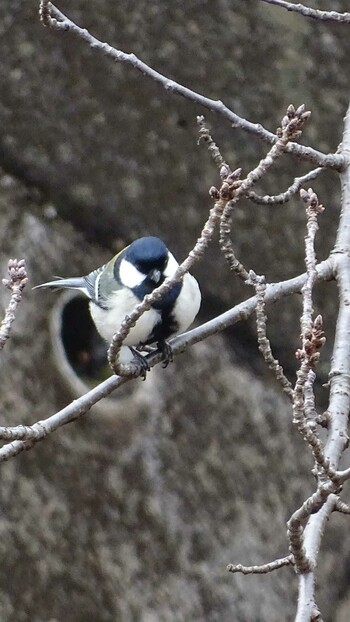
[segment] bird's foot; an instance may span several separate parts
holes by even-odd
[[[140,375],[143,381],[146,379],[147,372],[150,371],[150,367],[148,362],[145,356],[142,355],[136,348],[129,346],[129,348],[133,355],[135,360],[136,364],[140,366],[141,370]]]
[[[152,354],[153,353],[157,351],[157,347],[153,345],[140,344],[134,348],[139,352],[144,352]]]
[[[165,339],[157,344],[158,348],[162,353],[163,357],[163,362],[161,367],[166,368],[170,362],[173,362],[173,352],[171,346]]]

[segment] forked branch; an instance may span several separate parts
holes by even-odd
[[[319,167],[300,177],[295,178],[293,184],[284,192],[277,195],[267,195],[261,196],[253,191],[249,191],[246,196],[253,202],[257,204],[269,206],[274,205],[282,205],[289,201],[292,197],[296,195],[303,185],[317,178],[320,173],[325,170],[323,167]]]
[[[291,141],[300,137],[303,126],[311,114],[303,105],[296,109],[291,105],[287,108],[287,113],[282,120],[281,127],[277,129],[277,140],[266,155],[253,170],[249,172],[246,178],[242,180],[236,188],[231,199],[226,205],[223,211],[220,221],[220,237],[219,239],[220,247],[231,270],[244,280],[248,280],[248,272],[236,258],[231,238],[231,229],[232,213],[238,202],[254,185],[258,181],[263,177],[275,162],[286,150],[288,145]],[[229,173],[224,181],[231,184],[231,175]]]

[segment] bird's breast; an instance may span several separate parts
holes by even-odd
[[[198,283],[196,279],[191,274],[187,273],[184,277],[181,291],[175,302],[172,312],[173,317],[178,326],[176,333],[180,333],[186,330],[191,325],[198,313],[201,301],[201,295]]]
[[[182,282],[168,293],[168,298],[158,304],[147,311],[139,318],[124,342],[128,346],[136,346],[142,344],[148,344],[165,339],[175,334],[185,331],[193,321],[199,311],[201,296],[197,281],[192,275],[186,274]],[[90,312],[98,331],[107,342],[111,341],[113,336],[119,329],[125,317],[131,313],[140,300],[129,288],[122,288],[113,292],[109,300],[107,309],[99,307],[91,300],[90,305]]]
[[[110,342],[113,336],[119,329],[125,317],[131,313],[135,307],[140,302],[133,292],[125,287],[116,291],[111,295],[107,309],[102,309],[92,302],[90,302],[90,312],[98,331],[105,340]],[[141,316],[136,323],[123,343],[129,346],[136,346],[142,343],[146,343],[152,333],[155,326],[160,320],[160,312],[152,308]]]

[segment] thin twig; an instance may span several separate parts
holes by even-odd
[[[306,500],[299,509],[294,512],[287,523],[287,533],[289,540],[289,549],[294,558],[296,571],[301,574],[314,570],[315,564],[315,559],[310,554],[305,545],[304,534],[304,528],[307,520],[311,514],[318,512],[322,509],[328,498],[331,494],[335,492],[336,488],[332,482],[328,482],[327,484],[319,485],[317,491]]]
[[[324,207],[319,203],[317,195],[310,189],[306,191],[302,189],[300,192],[301,199],[305,204],[307,219],[307,235],[305,239],[305,261],[308,275],[308,279],[302,291],[303,297],[303,313],[301,319],[301,328],[303,343],[303,348],[307,349],[308,336],[311,332],[313,323],[312,316],[313,312],[312,291],[317,277],[316,268],[317,263],[314,244],[316,235],[318,228],[318,216],[324,211]],[[312,366],[316,363],[316,359],[309,364]],[[318,359],[319,353],[316,358]]]
[[[252,574],[266,574],[272,572],[281,568],[285,566],[289,566],[294,564],[294,560],[292,555],[287,556],[262,565],[244,566],[241,564],[233,565],[235,564],[230,564],[227,566],[227,570],[232,573],[241,573],[245,575]]]
[[[334,511],[337,511],[344,514],[349,515],[350,515],[350,506],[344,502],[338,497],[335,503]]]
[[[334,471],[334,477],[335,481],[340,482],[338,483],[343,483],[349,479],[350,479],[350,468],[347,468],[347,469],[340,471]]]
[[[302,176],[296,177],[290,187],[284,192],[277,195],[267,195],[261,196],[254,192],[256,191],[249,191],[246,195],[251,201],[257,204],[269,206],[272,205],[280,205],[284,204],[290,200],[300,189],[303,185],[318,177],[319,174],[326,169],[322,167],[319,167]]]
[[[322,319],[319,315],[315,320],[312,325],[311,333],[307,333],[307,336],[304,342],[306,349],[298,350],[298,356],[302,361],[301,365],[297,373],[297,379],[294,390],[293,413],[293,420],[304,439],[309,445],[312,451],[317,466],[333,481],[338,481],[338,475],[325,454],[324,447],[319,439],[316,431],[317,415],[314,403],[313,383],[315,375],[313,369],[318,359],[319,351],[324,343],[324,339],[322,325]]]
[[[326,21],[335,21],[339,23],[350,23],[350,13],[346,12],[342,13],[334,11],[324,11],[316,9],[310,8],[302,4],[291,3],[291,2],[284,0],[260,0],[263,2],[284,8],[291,12],[295,12],[303,16],[312,18],[317,20]]]
[[[206,125],[204,116],[200,115],[202,116],[197,116],[197,123],[199,126],[199,137],[198,144],[202,142],[206,144],[207,148],[219,170],[224,166],[228,171],[228,175],[230,171],[227,163],[225,162],[223,157],[218,146],[213,139],[210,133],[208,126]]]
[[[40,0],[40,14],[44,25],[56,30],[65,31],[70,33],[85,41],[91,48],[118,62],[129,64],[135,69],[159,84],[168,91],[181,96],[222,116],[230,122],[232,126],[243,130],[270,144],[276,143],[278,137],[258,123],[254,123],[242,118],[224,105],[222,101],[208,98],[166,77],[143,62],[134,54],[127,54],[97,39],[85,29],[81,28],[66,16],[47,0]],[[344,164],[344,158],[338,154],[325,154],[312,148],[299,145],[292,142],[286,148],[287,152],[292,153],[305,160],[312,162],[316,165],[341,170]]]
[[[197,117],[197,119],[200,129],[200,137],[198,142],[205,142],[210,153],[219,170],[222,183],[221,191],[229,197],[231,197],[239,187],[242,182],[240,178],[241,172],[241,167],[232,172],[229,166],[224,160],[222,155],[217,145],[210,134],[208,127],[205,124],[205,120],[203,116]],[[245,281],[248,277],[248,272],[243,264],[238,259],[235,255],[232,245],[231,244],[230,265],[231,269],[241,278]],[[219,196],[219,192],[213,187],[212,192],[213,199],[215,197],[215,189],[218,196]]]
[[[291,383],[285,375],[283,369],[278,360],[274,358],[272,351],[270,342],[267,336],[267,317],[265,311],[265,301],[266,287],[265,277],[257,275],[251,270],[246,284],[252,285],[255,289],[257,299],[256,312],[257,336],[259,349],[263,356],[265,361],[270,369],[272,370],[277,380],[282,387],[283,390],[290,400],[293,401],[293,392]]]
[[[307,376],[304,386],[304,412],[305,418],[309,425],[313,428],[315,427],[317,422],[319,419],[315,404],[314,383],[316,379],[316,375],[313,369],[310,369]]]
[[[8,306],[5,312],[5,316],[0,326],[0,350],[3,349],[7,340],[10,336],[11,326],[15,319],[15,315],[17,307],[21,300],[23,290],[28,281],[25,265],[25,259],[20,260],[14,259],[8,261],[8,270],[9,278],[1,280],[2,282],[11,292],[11,298]]]
[[[316,194],[310,189],[306,191],[301,189],[300,194],[306,207],[307,221],[307,235],[305,239],[305,261],[307,269],[308,278],[302,289],[303,303],[303,310],[301,318],[301,336],[302,346],[296,354],[301,363],[297,373],[297,378],[294,390],[293,413],[293,421],[297,426],[299,431],[312,450],[317,465],[333,480],[335,475],[335,470],[330,466],[330,462],[325,456],[324,449],[316,431],[316,422],[317,416],[314,397],[313,386],[315,377],[314,369],[318,362],[320,355],[320,351],[325,342],[322,317],[318,316],[313,321],[313,304],[312,295],[314,285],[317,279],[316,258],[314,244],[318,226],[317,217],[325,210],[319,202]]]
[[[23,451],[31,449],[35,444],[60,427],[77,419],[84,414],[89,411],[91,407],[109,394],[125,382],[125,379],[117,376],[112,376],[105,381],[101,383],[96,387],[74,401],[60,411],[44,420],[39,421],[30,426],[25,426],[27,440],[14,440],[0,448],[0,462],[6,461],[17,455]],[[16,438],[23,439],[23,426],[10,427],[6,433],[6,428],[2,430],[8,438]]]
[[[233,198],[228,202],[223,211],[220,222],[220,247],[231,270],[233,271],[245,281],[248,277],[248,273],[236,259],[231,239],[231,225],[232,213],[237,203],[268,170],[274,163],[285,151],[288,144],[291,140],[299,138],[304,124],[311,114],[303,105],[296,109],[291,105],[287,108],[287,113],[282,122],[282,127],[277,130],[278,139],[268,153],[259,163],[257,167],[250,172],[237,188]]]

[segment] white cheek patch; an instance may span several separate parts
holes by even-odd
[[[166,278],[171,277],[173,276],[177,269],[179,264],[178,263],[172,254],[169,251],[168,256],[169,254],[168,262],[163,274]]]
[[[138,286],[143,282],[147,275],[142,274],[138,269],[125,259],[123,259],[120,264],[119,271],[119,275],[122,285],[132,289]]]

